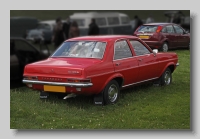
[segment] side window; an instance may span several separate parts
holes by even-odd
[[[119,18],[117,17],[109,17],[107,18],[108,20],[108,24],[111,25],[119,25]]]
[[[95,18],[96,22],[98,26],[106,26],[106,19],[104,18]]]
[[[170,25],[166,27],[167,31],[167,33],[175,33],[172,25]]]
[[[125,58],[132,57],[132,54],[128,44],[125,40],[121,40],[123,41],[119,41],[115,43],[114,48],[114,60],[121,59]]]
[[[174,26],[176,33],[181,34],[183,34],[183,30],[178,26],[174,25],[176,26]]]
[[[131,40],[130,42],[137,56],[141,55],[150,54],[150,51],[141,43],[139,41]]]

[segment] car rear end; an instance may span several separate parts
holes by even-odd
[[[92,94],[99,93],[99,90],[95,88],[99,85],[97,84],[93,85],[93,78],[88,76],[92,73],[88,73],[87,69],[92,69],[89,67],[98,67],[102,63],[102,59],[106,45],[106,42],[90,41],[71,41],[67,42],[64,42],[61,47],[57,49],[57,50],[51,57],[46,60],[41,61],[30,64],[25,66],[24,73],[24,77],[23,82],[29,87],[36,90],[48,92],[64,93],[85,94]]]
[[[139,37],[141,39],[149,46],[153,49],[158,49],[162,46],[164,38],[164,36],[162,34],[163,25],[159,24],[145,24],[140,26],[136,29],[136,30],[133,35]]]

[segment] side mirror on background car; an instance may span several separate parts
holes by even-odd
[[[153,53],[155,57],[158,52],[158,49],[153,49]]]

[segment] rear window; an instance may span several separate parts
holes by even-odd
[[[106,43],[105,42],[91,41],[67,41],[69,42],[64,42],[55,52],[51,57],[71,57],[78,58],[76,57],[83,58],[96,58],[100,59],[103,58],[104,52],[106,47]]]
[[[156,32],[156,30],[158,26],[152,25],[147,25],[149,26],[145,25],[146,26],[143,25],[139,27],[137,31],[138,32],[149,33]]]

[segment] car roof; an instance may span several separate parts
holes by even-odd
[[[173,23],[166,23],[160,22],[162,23],[154,23],[142,24],[145,25],[160,25],[161,26],[175,24]]]
[[[79,18],[94,17],[110,17],[117,16],[115,17],[122,16],[128,16],[126,14],[117,12],[80,12],[76,13],[72,13],[74,14],[70,15],[70,18]]]
[[[107,41],[121,39],[138,39],[138,37],[129,35],[99,35],[97,36],[85,36],[73,38],[66,40],[67,41],[73,41],[84,40],[99,41]]]

